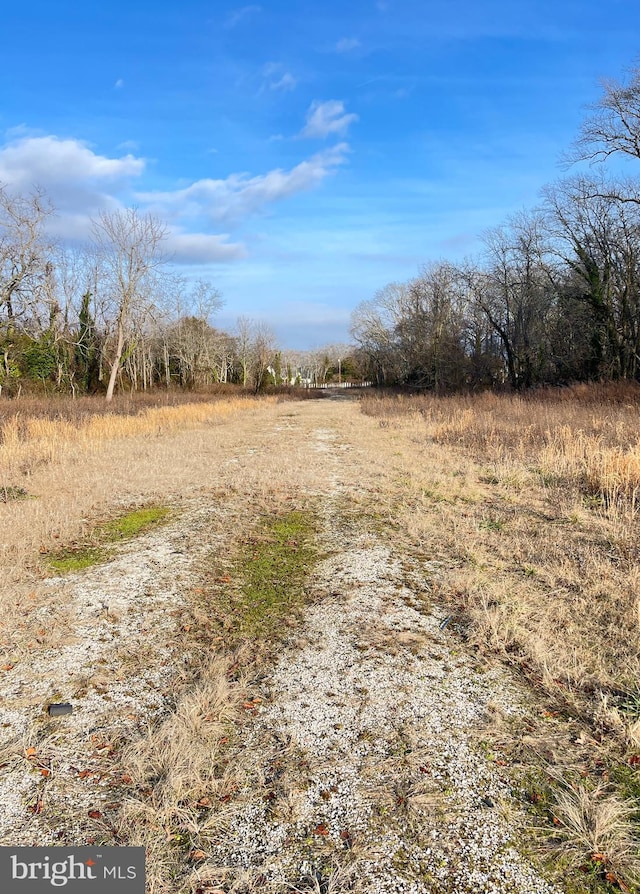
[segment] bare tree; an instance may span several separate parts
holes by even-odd
[[[236,336],[235,334],[237,356],[240,367],[243,387],[247,386],[249,371],[251,360],[251,348],[253,333],[253,322],[246,316],[239,316],[236,323]]]
[[[251,345],[251,376],[254,393],[259,393],[264,387],[267,376],[268,368],[274,359],[277,348],[277,341],[275,335],[269,326],[263,322],[254,324]]]
[[[102,269],[115,306],[115,349],[112,357],[106,400],[112,399],[133,311],[140,309],[142,303],[149,300],[149,289],[153,275],[162,265],[165,259],[161,251],[161,244],[168,234],[164,224],[152,215],[139,213],[135,207],[111,212],[102,212],[92,225],[92,238],[101,255]]]
[[[640,66],[630,70],[628,83],[622,84],[612,80],[602,81],[603,92],[598,102],[590,107],[593,113],[583,124],[572,153],[568,157],[569,163],[580,160],[603,161],[614,154],[620,153],[640,159]]]
[[[18,196],[9,192],[6,187],[0,184],[0,311],[4,311],[10,325],[27,310],[38,286],[42,281],[51,247],[44,233],[44,225],[47,217],[54,212],[42,190],[35,188],[29,196]]]

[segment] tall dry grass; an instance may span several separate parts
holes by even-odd
[[[362,402],[363,413],[379,417],[418,414],[423,418],[429,441],[461,447],[479,461],[526,466],[548,480],[576,488],[586,495],[598,499],[604,509],[634,517],[639,508],[640,488],[640,386],[631,383],[609,385],[581,385],[560,389],[545,389],[525,397],[487,392],[479,395],[369,397]]]
[[[403,533],[442,565],[441,580],[433,585],[440,597],[449,602],[470,643],[487,654],[497,654],[523,668],[532,680],[588,720],[596,737],[632,751],[640,749],[640,496],[640,386],[580,386],[519,396],[506,394],[438,396],[373,395],[362,400],[362,411],[378,423],[381,438],[369,438],[370,450],[383,449],[401,473],[405,496],[396,503]]]
[[[261,401],[274,402],[276,397],[265,398],[237,397],[204,402],[149,407],[138,410],[135,414],[110,412],[82,414],[73,417],[38,415],[31,416],[15,414],[4,421],[1,428],[0,457],[0,486],[23,484],[35,469],[56,461],[63,461],[68,454],[103,449],[107,442],[136,437],[155,437],[223,420],[245,409],[258,406]]]

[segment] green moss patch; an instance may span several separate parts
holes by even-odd
[[[99,526],[96,531],[99,538],[112,542],[133,537],[146,532],[166,519],[170,512],[167,507],[159,506],[152,506],[131,511],[124,515]]]
[[[98,547],[79,547],[74,549],[61,550],[47,557],[47,562],[51,570],[59,574],[67,574],[83,570],[88,567],[106,561],[110,556],[112,552]]]
[[[151,506],[130,511],[119,517],[97,526],[91,533],[86,541],[75,546],[58,550],[46,556],[46,562],[50,569],[58,574],[67,574],[80,571],[92,566],[106,561],[112,557],[114,553],[107,545],[128,539],[146,532],[166,520],[170,513],[169,508],[162,506]]]
[[[305,582],[316,558],[314,543],[315,519],[311,512],[296,510],[263,523],[258,531],[244,543],[244,547],[232,570],[231,579],[232,585],[225,613],[233,622],[229,632],[233,638],[245,638],[266,640],[274,637],[283,626],[298,613],[305,601]]]

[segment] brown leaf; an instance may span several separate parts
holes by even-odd
[[[206,860],[206,853],[199,849],[195,849],[190,852],[189,857],[192,860]]]
[[[205,797],[200,798],[197,802],[197,806],[209,807],[213,805],[211,799],[205,796]]]
[[[42,767],[38,769],[40,773],[43,777],[47,777],[50,775],[50,771],[47,767]]]
[[[120,778],[120,781],[124,784],[131,784],[133,781],[132,777],[128,774],[122,774]]]
[[[322,836],[329,836],[329,829],[325,824],[321,823],[314,829],[314,834]]]
[[[606,880],[613,884],[616,884],[624,894],[628,894],[630,890],[628,886],[612,872],[607,872],[605,876]]]
[[[102,817],[102,813],[98,810],[93,809],[88,811],[88,816],[93,819],[98,819]]]
[[[6,664],[2,666],[2,670],[5,671],[9,671],[13,669],[14,668],[14,664]]]
[[[36,748],[32,746],[33,747],[28,747],[25,752],[26,757],[32,757],[36,755]]]

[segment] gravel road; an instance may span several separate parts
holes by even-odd
[[[422,894],[428,892],[491,892],[497,894],[551,894],[558,891],[523,858],[521,816],[505,762],[483,744],[483,731],[496,714],[507,719],[527,714],[528,693],[501,668],[487,669],[466,651],[450,626],[442,628],[447,611],[431,601],[431,588],[440,571],[430,556],[408,556],[381,525],[378,530],[344,514],[345,499],[360,488],[375,492],[375,473],[363,471],[357,407],[349,401],[284,404],[263,413],[254,428],[234,437],[233,423],[228,425],[227,448],[216,469],[218,490],[241,479],[249,493],[258,475],[264,481],[275,474],[270,441],[284,445],[278,461],[278,480],[319,499],[321,521],[318,546],[323,556],[308,582],[311,601],[304,621],[252,685],[251,694],[261,699],[239,722],[227,756],[241,780],[189,890],[240,892],[253,890]],[[174,616],[185,602],[185,592],[198,583],[198,564],[205,551],[225,549],[222,539],[209,533],[211,516],[231,511],[202,494],[183,500],[182,514],[174,523],[128,545],[107,565],[47,583],[73,621],[69,643],[1,675],[0,742],[4,747],[0,780],[0,844],[85,843],[95,831],[86,817],[98,813],[102,831],[118,821],[112,785],[120,772],[114,740],[133,737],[167,711],[182,657],[171,644]],[[43,716],[43,704],[54,697],[74,702],[74,714],[54,721]],[[132,671],[125,656],[146,649],[146,659]],[[24,758],[33,742],[37,753]]]

